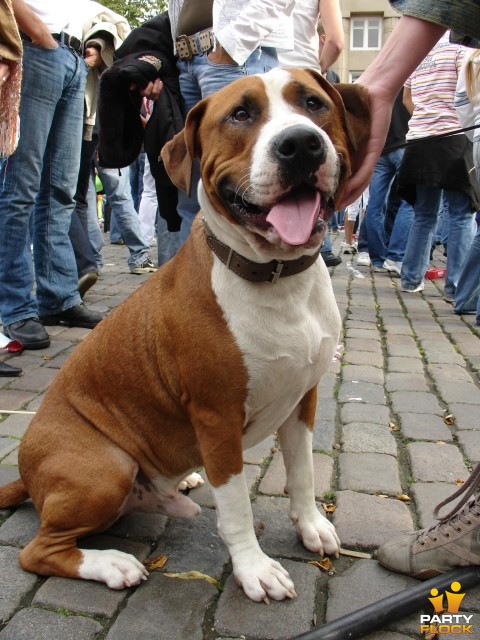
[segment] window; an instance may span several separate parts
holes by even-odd
[[[350,46],[352,50],[378,50],[381,46],[381,36],[382,20],[378,17],[356,17],[351,19],[351,39]]]

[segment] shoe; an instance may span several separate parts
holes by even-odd
[[[359,252],[358,255],[356,264],[358,265],[356,266],[370,266],[371,262],[368,252]]]
[[[123,239],[121,239],[117,241],[111,241],[110,244],[122,246],[126,245]]]
[[[400,276],[401,272],[402,262],[390,260],[391,259],[386,259],[383,264],[384,268],[391,273],[393,273]]]
[[[443,298],[443,300],[449,304],[454,305],[455,303],[455,299],[453,295],[446,293],[444,293]]]
[[[413,289],[409,289],[402,286],[401,289],[402,292],[415,293],[420,292],[424,290],[424,282],[422,281],[417,287]]]
[[[12,366],[6,363],[0,362],[0,376],[3,377],[11,377],[18,376],[22,373],[22,369],[17,367]]]
[[[372,265],[372,270],[376,273],[388,273],[388,272],[384,266],[382,265]]]
[[[322,253],[321,251],[321,255],[327,267],[331,267],[336,266],[342,262],[342,260],[340,256],[336,256],[331,252],[326,252]]]
[[[150,247],[156,247],[157,245],[157,238],[154,237],[151,241],[150,243]]]
[[[48,334],[38,318],[33,317],[16,322],[4,327],[3,331],[6,336],[21,343],[26,350],[33,350],[47,348],[50,346],[50,339]]]
[[[139,274],[155,272],[158,269],[154,265],[151,259],[148,257],[139,265],[131,267],[130,272],[137,275]]]
[[[83,299],[88,290],[96,283],[98,278],[98,274],[96,271],[92,271],[85,274],[79,278],[77,290],[78,290],[82,299]]]
[[[354,242],[351,244],[342,241],[340,247],[340,249],[341,253],[348,254],[353,254],[357,253],[357,244]]]
[[[87,306],[82,302],[66,310],[59,313],[46,316],[40,316],[40,321],[45,325],[50,326],[63,324],[72,327],[76,327],[92,329],[103,319],[104,315],[99,312],[89,310]]]
[[[433,514],[440,522],[430,527],[410,534],[404,535],[381,545],[375,555],[380,564],[386,568],[422,580],[437,576],[454,568],[480,564],[480,496],[469,500],[480,484],[480,465],[477,465],[466,482],[454,493],[436,507]],[[436,515],[442,507],[460,497],[463,496],[450,513],[440,518]]]

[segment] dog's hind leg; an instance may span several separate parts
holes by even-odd
[[[319,511],[315,503],[314,483],[313,478],[312,435],[314,422],[317,394],[315,386],[304,397],[299,405],[278,431],[287,477],[286,489],[290,499],[290,515],[298,535],[307,549],[321,554],[325,553],[338,556],[339,552],[340,542],[333,526]]]
[[[75,460],[75,473],[67,475],[49,461],[48,471],[39,468],[40,480],[48,489],[44,496],[36,495],[41,524],[38,534],[20,553],[19,558],[22,568],[40,575],[90,579],[106,583],[110,588],[119,589],[137,584],[146,577],[147,572],[143,566],[134,556],[115,550],[100,550],[79,549],[76,542],[79,537],[105,530],[118,518],[135,478],[137,466],[127,455],[113,447],[105,447],[95,453],[95,462],[89,453],[88,465],[82,460]],[[63,470],[67,461],[63,458]]]

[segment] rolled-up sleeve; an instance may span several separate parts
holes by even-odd
[[[468,38],[468,41],[461,41],[466,45],[478,47],[480,40],[480,2],[477,0],[436,0],[432,1],[420,0],[390,0],[391,6],[400,12],[405,15],[422,19],[451,29],[459,34]]]
[[[241,11],[238,11],[238,2],[222,2],[217,10],[215,2],[213,8],[213,28],[215,37],[221,45],[235,61],[239,65],[243,64],[252,52],[265,41],[268,36],[276,29],[280,19],[291,15],[295,4],[294,0],[250,0],[243,3]]]

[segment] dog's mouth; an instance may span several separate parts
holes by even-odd
[[[260,206],[249,201],[244,197],[240,197],[238,193],[226,186],[223,197],[233,217],[243,225],[252,225],[260,230],[266,230],[273,229],[284,243],[294,246],[306,244],[314,234],[324,232],[325,224],[333,209],[333,201],[320,191],[309,185],[302,184],[293,188],[279,200],[272,204]]]

